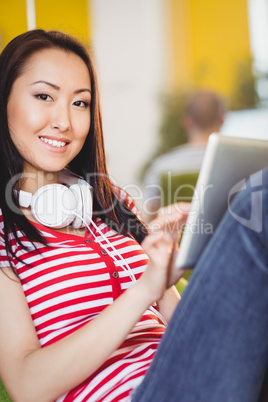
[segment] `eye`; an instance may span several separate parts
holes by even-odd
[[[36,97],[37,98],[44,101],[52,101],[52,100],[51,96],[48,95],[44,93],[39,94],[35,95]]]
[[[72,104],[74,104],[74,106],[87,108],[89,105],[87,102],[79,100],[80,101],[76,101]]]

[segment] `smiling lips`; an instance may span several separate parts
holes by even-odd
[[[57,148],[61,148],[67,145],[68,143],[66,142],[49,139],[44,137],[40,137],[40,140],[45,143],[49,145]]]

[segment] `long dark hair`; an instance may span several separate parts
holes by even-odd
[[[79,153],[69,164],[70,169],[75,173],[85,178],[93,188],[93,212],[115,230],[126,235],[132,235],[140,244],[147,233],[146,228],[136,216],[119,200],[117,192],[108,175],[104,147],[102,123],[97,80],[95,70],[91,59],[85,47],[75,38],[58,31],[47,31],[36,29],[22,34],[13,39],[4,49],[0,56],[0,177],[0,206],[2,212],[4,227],[5,242],[8,256],[14,255],[7,235],[12,232],[17,242],[22,245],[17,235],[17,228],[31,241],[46,242],[39,231],[34,227],[22,213],[18,213],[9,207],[5,191],[8,185],[14,177],[18,177],[23,171],[23,160],[11,139],[8,126],[7,115],[7,105],[12,86],[16,79],[21,75],[30,56],[39,51],[46,49],[54,48],[74,53],[80,57],[86,65],[90,74],[92,97],[90,108],[91,118],[91,123],[89,132],[83,147]],[[12,193],[12,203],[18,206],[16,198]]]

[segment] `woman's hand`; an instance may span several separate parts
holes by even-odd
[[[173,244],[172,239],[169,235],[162,232],[157,233],[149,234],[142,243],[142,247],[148,255],[150,259],[150,261],[145,271],[139,281],[145,284],[146,292],[150,295],[151,303],[160,299],[163,295],[167,287],[167,281],[169,266],[170,259],[172,255],[172,246]]]
[[[170,235],[175,242],[177,242],[181,234],[181,230],[183,226],[186,222],[190,209],[191,205],[190,203],[185,203],[179,202],[181,203],[176,203],[159,209],[157,215],[147,226],[149,233],[153,233],[166,232]]]
[[[147,284],[148,292],[155,297],[154,301],[158,301],[163,295],[165,290],[177,282],[183,275],[185,271],[173,269],[178,251],[178,242],[181,230],[186,221],[190,208],[190,204],[186,203],[177,203],[159,210],[158,216],[148,225],[149,234],[142,243],[142,246],[150,258],[150,262],[146,270],[141,279]]]

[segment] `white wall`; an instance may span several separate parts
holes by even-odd
[[[257,81],[257,90],[261,100],[268,101],[268,81],[267,77],[268,67],[268,47],[267,43],[268,31],[268,0],[248,0],[248,5],[249,27],[250,37],[251,51],[253,59],[253,64],[256,74],[259,75],[259,79]]]
[[[90,0],[90,7],[93,44],[93,51],[100,84],[100,88],[106,150],[110,174],[120,186],[137,184],[138,173],[141,165],[147,160],[158,138],[157,132],[160,118],[160,111],[158,97],[167,84],[167,70],[165,13],[164,0]],[[135,190],[128,187],[128,191],[134,195]]]

